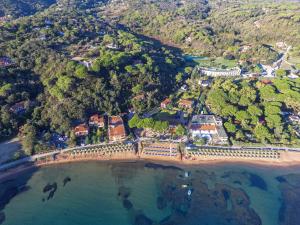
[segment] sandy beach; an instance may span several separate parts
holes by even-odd
[[[36,163],[30,163],[24,164],[14,168],[1,172],[0,177],[0,181],[16,175],[27,170],[37,168],[59,164],[65,163],[97,161],[118,162],[142,162],[142,161],[162,164],[163,165],[192,166],[210,165],[225,164],[235,164],[256,165],[266,167],[287,167],[300,166],[300,152],[281,152],[281,159],[269,159],[265,160],[249,159],[233,158],[221,159],[208,159],[210,158],[193,160],[176,158],[160,157],[145,157],[130,153],[123,154],[121,153],[113,155],[108,156],[104,156],[88,155],[77,157],[79,156],[73,157],[65,155],[54,160],[40,161]]]

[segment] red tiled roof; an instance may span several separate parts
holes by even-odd
[[[125,129],[122,118],[119,116],[111,116],[109,119],[109,138],[111,139],[115,137],[125,137],[126,135]]]
[[[212,124],[203,124],[201,125],[191,125],[191,129],[194,130],[210,131],[212,131],[216,130],[216,126]]]
[[[97,124],[103,124],[104,122],[104,117],[97,114],[96,114],[92,116],[91,115],[89,122],[91,122]]]
[[[163,104],[167,105],[171,103],[171,100],[168,98],[164,100],[161,104]]]
[[[181,106],[188,107],[192,107],[193,103],[193,101],[192,100],[184,99],[180,99],[179,103],[177,103]]]
[[[74,128],[74,132],[77,133],[81,133],[88,132],[89,129],[87,125],[85,124],[81,124],[79,125]]]

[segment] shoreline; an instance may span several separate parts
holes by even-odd
[[[125,162],[132,162],[136,163],[141,162],[146,162],[163,165],[173,165],[181,167],[209,166],[228,165],[232,164],[254,166],[258,166],[268,168],[272,167],[281,168],[290,168],[300,166],[300,153],[294,153],[288,152],[282,159],[274,160],[261,160],[257,159],[255,160],[231,158],[229,159],[205,159],[189,160],[185,159],[175,158],[147,157],[141,157],[137,155],[115,156],[108,158],[90,156],[86,157],[73,158],[61,159],[46,161],[35,163],[29,163],[23,164],[1,172],[0,177],[0,181],[6,180],[19,174],[27,171],[31,169],[39,169],[45,167],[62,164],[67,164],[79,162],[108,162],[112,163]]]

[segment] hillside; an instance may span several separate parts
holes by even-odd
[[[300,1],[286,0],[275,1],[271,0],[261,1],[254,0],[244,1],[234,1],[230,0],[222,1],[215,0],[203,1],[188,0],[184,1],[174,0],[165,1],[161,0],[148,1],[126,0],[124,1],[112,1],[106,6],[105,11],[106,16],[122,23],[126,26],[133,30],[158,39],[165,43],[179,47],[188,53],[203,55],[218,56],[225,54],[232,54],[237,57],[241,56],[240,48],[245,45],[251,45],[251,47],[261,49],[268,45],[275,46],[275,43],[283,41],[295,46],[300,45]],[[254,50],[249,52],[249,56],[254,54],[255,58],[268,61],[273,59]]]
[[[69,133],[74,121],[84,121],[88,115],[95,112],[106,113],[110,114],[124,112],[131,108],[142,110],[151,108],[176,87],[175,75],[182,64],[181,58],[176,56],[173,50],[130,32],[125,31],[97,16],[98,8],[78,2],[80,9],[73,10],[65,5],[60,5],[60,10],[54,7],[32,17],[26,17],[0,28],[0,56],[10,57],[14,64],[13,67],[0,68],[0,103],[1,107],[0,130],[0,136],[4,137],[13,134],[21,124],[26,123],[38,135],[43,130],[50,130],[65,134]],[[25,101],[25,114],[11,113],[11,107]],[[143,100],[135,101],[134,97],[143,95]],[[42,143],[43,137],[39,137],[41,141],[33,144],[38,146]]]
[[[9,15],[15,18],[23,16],[26,16],[31,15],[46,8],[55,3],[56,3],[56,0],[2,0],[0,6],[0,17]]]

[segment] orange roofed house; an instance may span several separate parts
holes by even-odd
[[[122,140],[126,137],[126,133],[124,125],[123,120],[120,116],[111,116],[110,118],[109,116],[108,132],[109,140],[112,141],[118,141]]]
[[[81,124],[79,125],[74,128],[75,136],[79,137],[80,136],[85,136],[89,134],[89,127],[85,124]]]
[[[91,126],[95,126],[99,128],[101,128],[105,126],[104,119],[104,117],[97,114],[96,114],[92,116],[91,116],[89,120],[89,125]]]
[[[180,99],[178,105],[180,107],[186,109],[191,109],[194,103],[194,102],[193,100],[185,99]]]
[[[168,107],[170,104],[171,106],[171,100],[169,98],[165,99],[162,103],[161,101],[161,108],[165,108],[164,109]]]

